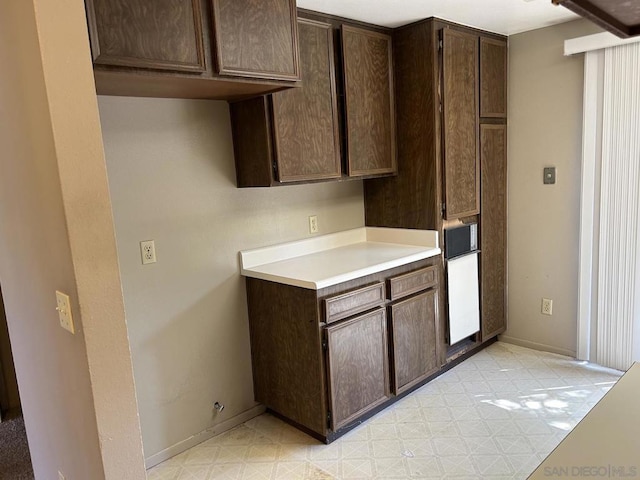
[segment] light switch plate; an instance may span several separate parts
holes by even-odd
[[[75,335],[75,332],[72,315],[69,296],[59,291],[56,291],[56,295],[57,305],[56,309],[59,315],[60,326],[71,333]]]
[[[556,168],[554,167],[546,167],[544,168],[543,177],[543,183],[546,184],[555,184],[556,182]]]

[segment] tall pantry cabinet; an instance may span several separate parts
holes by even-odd
[[[445,230],[461,223],[475,222],[479,223],[481,331],[468,341],[462,350],[450,346],[445,335],[441,333],[442,364],[503,332],[506,327],[506,172],[507,42],[505,37],[432,18],[394,30],[393,39],[395,66],[398,159],[398,173],[397,177],[365,180],[365,216],[367,225],[438,230],[442,239]],[[440,288],[440,332],[447,332],[446,287]],[[440,285],[445,287],[446,283],[441,277]]]

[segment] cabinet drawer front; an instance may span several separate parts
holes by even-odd
[[[325,300],[325,318],[327,324],[365,311],[385,303],[384,283],[380,282],[363,288],[330,298]]]
[[[437,266],[431,266],[416,271],[405,274],[389,279],[389,296],[392,301],[401,298],[437,285],[438,281],[437,274]]]

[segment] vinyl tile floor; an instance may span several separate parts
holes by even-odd
[[[617,381],[622,373],[562,356],[497,342],[468,359],[396,403],[329,445],[322,444],[269,414],[264,414],[166,461],[148,471],[149,480],[237,480],[424,479],[525,479]]]

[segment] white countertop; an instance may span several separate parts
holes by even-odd
[[[640,393],[640,363],[635,363],[600,401],[582,420],[532,474],[529,479],[570,478],[636,478],[640,477],[640,404],[638,400]]]
[[[357,229],[251,250],[240,252],[241,270],[242,275],[315,290],[441,254],[436,231],[385,228],[363,227]]]

